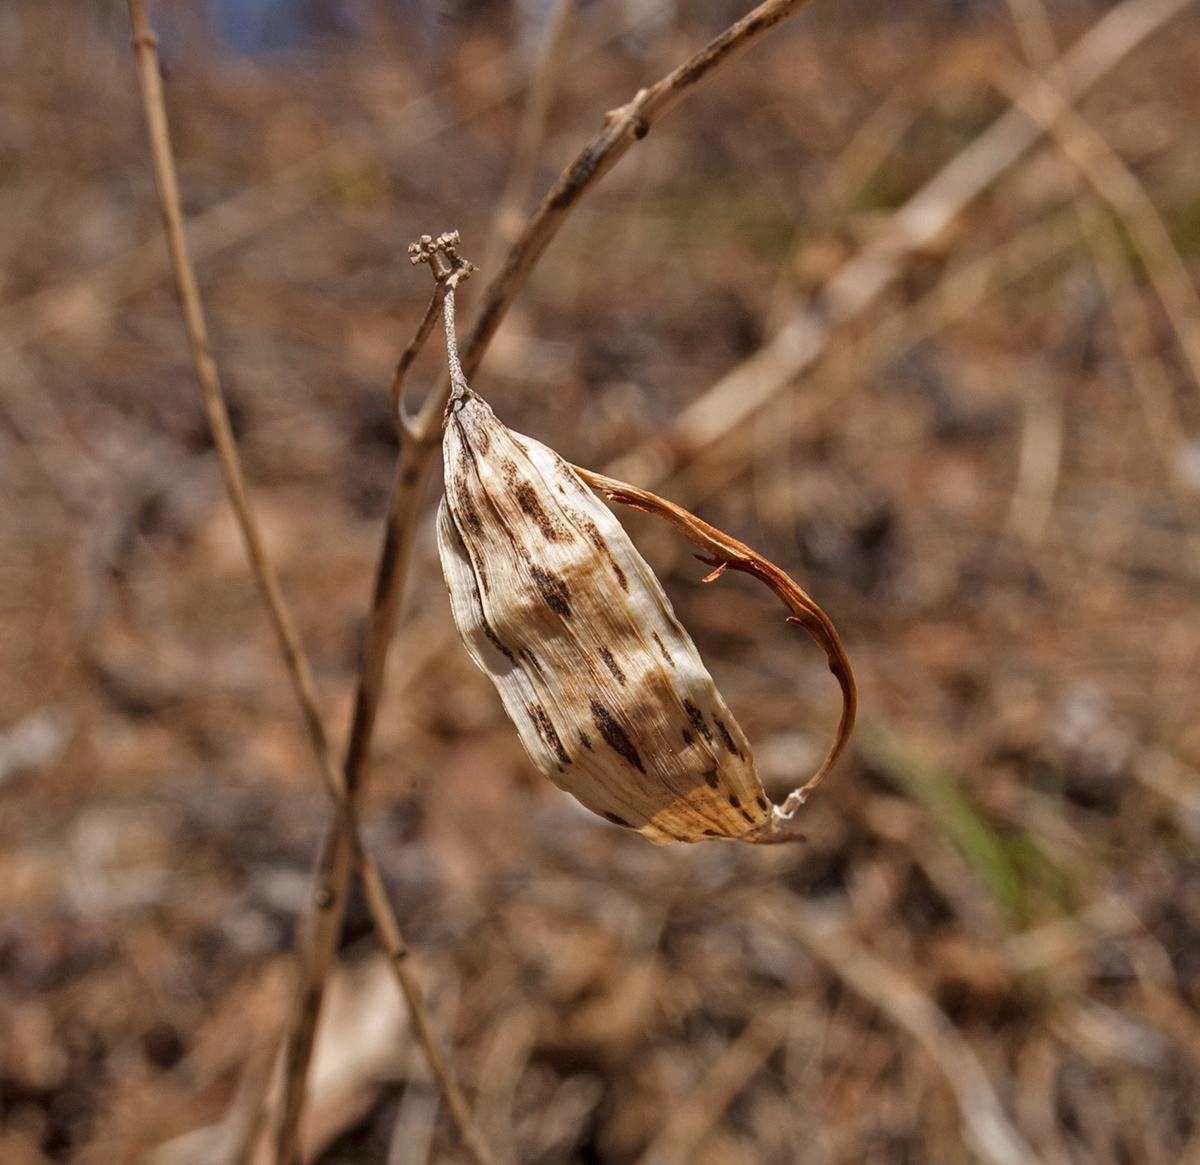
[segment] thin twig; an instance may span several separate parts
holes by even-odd
[[[704,81],[810,0],[768,0],[655,85],[640,91],[630,103],[607,115],[605,126],[558,180],[512,248],[502,268],[485,290],[483,304],[462,354],[463,371],[468,380],[477,369],[498,326],[535,263],[580,200],[649,129],[653,123]],[[422,497],[440,442],[442,419],[451,389],[448,373],[430,394],[414,417],[404,417],[400,430],[400,449],[387,515],[345,765],[346,791],[353,809],[362,797],[387,662]],[[324,908],[321,917],[330,921],[311,953],[315,966],[332,958],[349,883],[352,839],[339,818],[322,857],[319,881]],[[305,1028],[314,1028],[319,1007],[320,977],[313,977],[314,1005],[298,1019]],[[311,1054],[312,1035],[294,1031],[292,1045]]]
[[[140,83],[168,248],[175,273],[188,341],[226,487],[245,543],[255,581],[259,587],[286,662],[317,757],[329,755],[329,747],[317,704],[315,685],[296,627],[293,623],[249,501],[233,432],[208,334],[200,294],[183,230],[180,196],[172,154],[155,37],[146,20],[143,0],[129,0]],[[336,766],[331,764],[330,781],[337,787]]]
[[[209,339],[197,281],[188,250],[171,145],[155,37],[148,25],[143,0],[128,0],[140,83],[169,251],[175,271],[188,338],[222,474],[245,543],[252,571],[266,606],[296,692],[310,740],[326,782],[339,808],[338,820],[348,841],[347,853],[360,872],[373,922],[412,1012],[414,1026],[463,1139],[480,1165],[488,1163],[487,1153],[480,1151],[466,1104],[436,1040],[418,986],[406,961],[408,952],[376,865],[362,847],[353,807],[346,796],[344,778],[333,757],[318,706],[314,680],[301,640],[289,611],[248,498],[238,452]],[[301,983],[301,1007],[312,995],[312,984]],[[317,910],[314,941],[329,910]],[[289,1055],[289,1067],[301,1057]],[[406,351],[408,365],[414,357]]]
[[[474,375],[500,323],[537,261],[583,196],[619,161],[635,142],[645,137],[654,123],[722,67],[745,52],[769,32],[808,4],[811,0],[766,0],[660,81],[638,93],[630,102],[606,114],[606,125],[580,153],[553,186],[509,252],[504,265],[484,291],[482,303],[462,351],[463,366],[468,380]],[[444,402],[445,385],[422,409],[422,417],[440,418]]]

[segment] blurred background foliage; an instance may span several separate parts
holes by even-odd
[[[1200,1162],[1200,406],[1186,296],[1166,311],[1133,218],[1113,211],[1052,140],[1041,139],[919,247],[898,247],[898,276],[754,409],[717,417],[718,439],[679,454],[657,489],[776,560],[810,590],[839,626],[860,681],[863,723],[852,752],[803,810],[804,845],[653,847],[588,815],[532,771],[494,694],[455,638],[436,557],[430,495],[383,709],[365,827],[482,1126],[502,1162],[1025,1162],[1170,1165]],[[113,0],[0,0],[0,1161],[232,1163],[288,1006],[291,944],[329,812],[222,494],[166,266],[123,5]],[[548,6],[499,0],[165,0],[153,7],[192,243],[255,500],[311,654],[335,736],[346,728],[395,445],[385,386],[429,293],[404,251],[416,235],[459,228],[465,255],[485,263]],[[578,209],[519,297],[476,382],[505,422],[596,470],[647,446],[692,402],[814,310],[855,256],[886,252],[901,208],[1009,107],[995,70],[1024,51],[1004,4],[816,2],[666,117]],[[360,903],[353,904],[322,1036],[306,1132],[309,1158],[326,1164],[458,1160]],[[819,654],[748,579],[712,583],[673,532],[624,514],[753,743],[768,790],[781,796],[815,769],[837,717],[837,693]],[[1200,13],[1187,6],[1123,56],[1078,104],[1079,113],[1149,198],[1194,289],[1200,256]],[[742,13],[724,0],[592,0],[581,9],[538,154],[535,199],[615,108]],[[1062,0],[1048,14],[1061,47],[1125,5]],[[413,373],[416,393],[439,372],[436,342]],[[463,291],[467,317],[488,271]]]

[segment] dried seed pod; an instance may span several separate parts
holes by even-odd
[[[541,772],[596,813],[661,845],[720,837],[757,841],[775,838],[795,807],[773,808],[756,773],[749,744],[721,697],[689,636],[676,619],[661,586],[614,516],[561,457],[543,444],[509,431],[479,397],[467,390],[456,395],[448,409],[443,447],[447,488],[437,516],[439,549],[457,626],[473,659],[492,680],[528,754]]]
[[[652,494],[573,468],[548,446],[508,430],[464,381],[453,344],[453,286],[445,295],[447,335],[453,388],[444,427],[445,494],[438,513],[438,544],[455,621],[472,659],[492,680],[531,760],[541,772],[595,813],[618,825],[638,830],[657,845],[725,838],[759,842],[795,839],[785,824],[841,752],[853,725],[855,696],[849,665],[833,627],[807,595],[780,571],[740,544]],[[756,574],[775,590],[825,650],[843,691],[843,713],[836,743],[817,776],[778,807],[771,805],[755,770],[750,745],[718,692],[691,639],[676,619],[662,587],[612,513],[584,481],[617,500],[662,514],[708,551],[717,576],[726,566]]]

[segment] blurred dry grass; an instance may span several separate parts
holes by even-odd
[[[794,572],[836,620],[857,670],[865,720],[854,751],[805,810],[806,845],[763,852],[722,845],[657,850],[594,819],[533,774],[490,688],[455,639],[427,522],[382,714],[367,831],[485,1130],[507,1162],[959,1162],[992,1102],[1046,1165],[1200,1161],[1200,395],[1126,226],[1074,212],[1083,181],[1049,142],[1006,171],[857,321],[833,333],[823,360],[659,487]],[[290,941],[328,811],[221,492],[165,267],[123,11],[54,1],[0,10],[0,799],[0,1161],[225,1161],[286,1009]],[[462,12],[432,49],[383,4],[370,34],[253,62],[221,55],[175,5],[167,88],[188,212],[200,218],[201,279],[256,498],[336,728],[345,729],[393,449],[385,386],[428,290],[403,257],[410,238],[456,225],[469,255],[482,255],[520,116],[521,64],[507,11]],[[750,356],[889,221],[888,215],[1006,108],[981,63],[1018,42],[1000,13],[817,5],[667,117],[582,206],[543,260],[492,350],[478,383],[507,423],[598,469],[663,431],[682,408]],[[701,589],[702,569],[673,535],[634,518],[631,525],[751,738],[773,792],[812,770],[838,711],[818,652],[782,624],[772,597],[733,577]],[[360,905],[352,908],[306,1136],[323,1163],[454,1159]],[[1101,81],[1078,109],[1142,184],[1195,281],[1200,260],[1200,18],[1188,8]],[[611,6],[584,11],[543,149],[542,188],[613,108],[738,13],[693,4],[621,40]],[[1065,46],[1101,13],[1084,3],[1053,11]]]

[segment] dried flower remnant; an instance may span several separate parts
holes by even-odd
[[[848,663],[833,626],[798,586],[765,560],[671,504],[607,479],[595,477],[596,488],[623,502],[664,514],[708,551],[718,574],[727,566],[756,573],[775,589],[825,649],[844,692],[843,716],[834,748],[817,776],[778,807],[770,804],[754,766],[751,749],[656,578],[610,510],[585,483],[591,476],[571,466],[549,447],[506,428],[465,382],[455,350],[453,288],[448,286],[444,299],[452,390],[444,428],[445,494],[438,513],[439,549],[456,625],[472,658],[492,680],[531,760],[542,773],[594,812],[615,824],[640,831],[656,845],[724,838],[764,843],[796,838],[786,825],[807,794],[833,763],[848,738],[854,718],[854,687]]]

